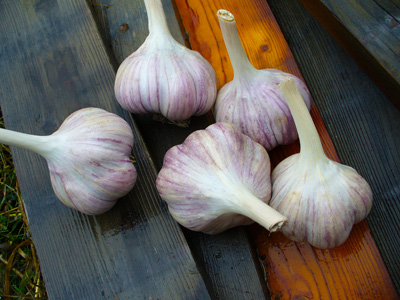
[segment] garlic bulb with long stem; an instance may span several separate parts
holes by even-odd
[[[272,197],[269,205],[288,217],[288,221],[281,230],[289,238],[296,241],[307,241],[312,245],[318,248],[332,248],[340,245],[347,239],[354,224],[366,218],[372,206],[372,191],[368,184],[354,169],[331,160],[325,155],[319,136],[311,117],[295,84],[292,79],[286,79],[280,86],[281,92],[284,96],[289,106],[295,121],[301,146],[300,153],[291,156],[279,163],[272,173]]]
[[[203,130],[194,131],[181,145],[173,146],[165,155],[162,168],[157,177],[156,185],[162,199],[166,201],[170,212],[178,223],[192,230],[215,234],[236,226],[250,224],[255,221],[270,231],[278,230],[287,219],[282,215],[267,205],[271,195],[270,172],[270,160],[267,152],[262,146],[243,134],[231,124],[225,123],[216,123]]]
[[[279,145],[289,144],[293,142],[298,138],[294,122],[289,109],[279,90],[278,86],[286,77],[290,76],[296,83],[302,94],[307,107],[310,108],[311,102],[311,96],[305,84],[298,77],[276,69],[268,69],[258,70],[251,64],[244,50],[238,33],[235,18],[231,12],[224,10],[219,10],[217,14],[223,36],[234,71],[234,77],[232,81],[224,85],[218,93],[215,109],[216,122],[228,122],[233,124],[240,128],[242,132],[264,146],[268,151]]]
[[[67,206],[89,215],[97,215],[108,211],[116,202],[120,198],[129,192],[135,184],[137,176],[136,170],[130,159],[130,155],[133,145],[133,135],[129,124],[119,116],[98,108],[85,108],[77,111],[70,115],[62,124],[56,132],[47,136],[39,136],[26,134],[0,128],[0,143],[27,149],[37,153],[45,158],[49,167],[51,183],[57,198]]]
[[[122,107],[135,114],[154,113],[161,114],[170,121],[179,121],[188,119],[192,116],[202,115],[208,112],[214,104],[217,92],[216,75],[210,63],[197,52],[193,51],[178,43],[172,36],[168,28],[166,17],[160,0],[144,0],[148,15],[149,25],[149,34],[144,43],[133,53],[124,60],[118,69],[115,82],[115,96]]]

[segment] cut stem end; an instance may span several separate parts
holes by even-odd
[[[287,219],[286,220],[280,221],[272,226],[268,229],[270,232],[274,232],[280,230],[285,223],[286,223]]]
[[[234,22],[235,20],[234,15],[230,12],[224,9],[221,9],[217,11],[217,16],[224,21],[229,22]]]
[[[256,197],[250,193],[242,193],[241,199],[245,199],[239,205],[239,213],[248,217],[262,226],[269,231],[272,232],[279,230],[284,224],[288,219],[278,211],[271,207],[266,203]]]

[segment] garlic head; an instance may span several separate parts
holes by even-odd
[[[215,234],[236,226],[250,224],[255,221],[271,231],[276,231],[287,219],[267,205],[271,195],[270,172],[270,162],[268,154],[262,146],[243,134],[233,125],[226,123],[216,123],[203,130],[194,131],[181,145],[173,146],[165,155],[162,168],[158,175],[156,185],[162,199],[168,203],[169,211],[177,222],[191,230],[204,232],[210,234]]]
[[[105,212],[114,206],[117,200],[128,193],[134,187],[137,177],[137,172],[130,159],[130,155],[133,145],[133,136],[131,128],[125,120],[118,116],[98,108],[86,108],[77,111],[70,115],[62,124],[58,130],[49,137],[53,145],[52,151],[43,155],[46,159],[49,167],[52,186],[56,195],[65,205],[90,215],[97,215]]]
[[[47,136],[37,136],[4,129],[0,129],[0,143],[23,148],[37,153],[46,159],[50,173],[51,184],[58,199],[67,206],[86,214],[93,215],[104,213],[114,205],[118,199],[128,193],[135,184],[137,176],[136,170],[130,159],[130,155],[133,145],[133,133],[128,123],[120,117],[99,108],[90,108],[79,109],[65,119],[57,131]]]
[[[299,135],[301,148],[300,153],[290,156],[277,165],[271,175],[273,191],[270,206],[288,217],[288,221],[280,230],[289,238],[296,241],[306,241],[315,247],[323,249],[337,247],[346,241],[354,224],[366,218],[372,207],[372,192],[368,183],[353,168],[338,163],[327,158],[323,150],[318,134],[307,109],[296,86],[292,80],[287,79],[280,86],[282,93],[287,101],[294,117]]]
[[[239,37],[234,16],[229,12],[225,10],[219,10],[217,14],[219,19],[221,29],[223,36],[234,71],[234,79],[223,86],[218,93],[215,108],[215,117],[217,122],[226,122],[231,123],[240,128],[242,132],[264,146],[268,151],[279,145],[289,144],[295,141],[298,137],[295,125],[291,114],[289,108],[279,90],[279,85],[287,76],[291,77],[299,89],[309,110],[311,103],[311,96],[307,87],[302,80],[291,74],[275,69],[270,69],[258,70],[251,64],[244,50]]]
[[[123,108],[135,114],[154,113],[161,114],[170,121],[179,121],[188,119],[192,116],[202,115],[208,112],[214,104],[217,95],[216,74],[210,63],[197,52],[189,49],[179,43],[174,39],[169,31],[161,0],[144,0],[149,19],[149,35],[140,47],[123,61],[117,72],[114,89],[117,100]]]

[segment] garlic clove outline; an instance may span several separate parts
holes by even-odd
[[[279,145],[289,144],[295,141],[298,137],[295,125],[291,114],[289,108],[279,90],[278,85],[288,76],[293,79],[300,90],[308,109],[310,109],[311,101],[311,96],[307,87],[302,80],[291,74],[273,68],[261,70],[256,69],[250,62],[243,48],[238,32],[234,15],[227,10],[221,9],[217,13],[221,29],[234,72],[234,78],[219,90],[215,106],[215,117],[217,122],[226,122],[231,123],[240,128],[242,132],[264,146],[268,151]]]
[[[295,241],[306,241],[315,247],[323,249],[333,248],[343,244],[348,237],[354,224],[366,218],[372,207],[372,191],[368,183],[354,169],[331,160],[325,155],[317,130],[296,86],[292,80],[288,78],[280,86],[281,91],[288,103],[294,118],[299,135],[301,148],[300,153],[290,156],[277,165],[271,174],[273,192],[269,205],[288,217],[288,222],[280,229],[287,237]]]
[[[271,195],[270,170],[270,160],[267,152],[262,146],[243,134],[233,124],[223,123],[215,123],[202,130],[196,131],[189,135],[183,143],[168,150],[164,158],[163,166],[158,175],[156,185],[162,199],[168,203],[169,210],[174,219],[183,226],[194,231],[199,231],[210,234],[216,234],[240,225],[246,225],[257,222],[270,231],[278,230],[287,219],[282,215],[267,205]]]
[[[148,12],[149,26],[149,34],[144,43],[133,53],[124,60],[118,69],[114,89],[117,100],[123,108],[135,114],[156,113],[161,114],[170,121],[179,121],[186,120],[193,116],[198,116],[207,113],[215,103],[217,92],[216,74],[210,63],[202,57],[200,53],[189,49],[176,41],[169,31],[161,0],[145,0],[146,11]]]
[[[133,145],[133,136],[132,131],[128,123],[120,117],[103,109],[90,107],[76,111],[66,118],[57,131],[47,136],[39,136],[26,134],[4,129],[0,129],[0,142],[36,152],[45,158],[48,165],[52,187],[58,199],[67,206],[89,215],[97,215],[105,212],[112,208],[118,199],[125,195],[134,187],[137,177],[136,169],[130,160],[130,155]]]

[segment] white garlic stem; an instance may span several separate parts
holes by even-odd
[[[163,8],[161,0],[144,0],[145,5],[148,16],[148,23],[149,33],[164,36],[171,36],[171,34],[168,27],[167,20]]]
[[[305,163],[308,167],[314,165],[319,162],[328,160],[324,152],[321,141],[314,123],[301,95],[294,82],[291,78],[286,78],[279,86],[280,90],[286,101],[289,107],[295,123],[300,141],[300,161]]]
[[[271,232],[278,231],[287,220],[287,218],[277,211],[259,199],[251,193],[246,191],[245,189],[241,189],[241,191],[237,191],[238,198],[242,200],[240,203],[237,203],[238,207],[237,213],[248,217]]]
[[[220,9],[217,13],[219,20],[220,25],[224,40],[231,62],[234,72],[234,80],[238,79],[253,78],[247,74],[257,71],[257,69],[252,65],[247,56],[244,49],[239,36],[235,19],[232,13],[224,9]]]
[[[52,145],[49,141],[50,136],[41,136],[33,135],[17,132],[11,130],[5,129],[0,129],[0,143],[25,149],[30,150],[44,156],[52,150]]]

